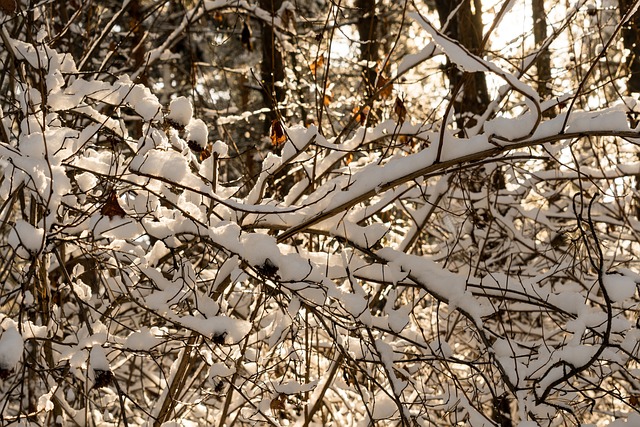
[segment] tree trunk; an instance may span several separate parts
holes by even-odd
[[[473,0],[474,10],[472,11],[471,4],[471,0],[466,0],[457,14],[458,22],[459,41],[472,53],[481,56],[482,31],[481,0]],[[468,74],[465,78],[463,91],[463,104],[468,111],[474,113],[479,113],[483,112],[489,102],[489,99],[485,76],[482,72]]]
[[[551,90],[549,86],[551,79],[550,55],[548,49],[544,48],[539,54],[536,60],[537,76],[537,90],[541,99],[547,99],[551,94]],[[532,10],[534,38],[536,46],[540,47],[547,37],[547,24],[546,15],[544,7],[544,0],[532,0]]]
[[[284,67],[282,54],[276,45],[275,36],[272,25],[267,22],[263,22],[261,35],[262,39],[262,60],[261,67],[263,90],[263,99],[266,106],[271,110],[269,114],[269,120],[265,122],[266,131],[268,131],[271,121],[277,118],[277,104],[285,100],[285,90],[279,83],[284,82]],[[274,15],[282,5],[282,0],[260,0],[260,7]]]
[[[368,96],[371,96],[376,90],[376,82],[378,73],[377,64],[379,57],[377,34],[376,2],[371,0],[356,0],[355,6],[359,11],[360,15],[357,22],[357,28],[360,40],[361,60],[365,63],[363,71],[363,77]]]
[[[640,39],[639,35],[640,13],[636,13],[632,18],[625,26],[622,31],[624,48],[629,51],[625,59],[628,74],[627,89],[627,93],[640,92]],[[622,18],[634,4],[634,0],[619,0],[620,14]]]
[[[449,21],[444,33],[451,38],[457,40],[471,52],[477,55],[481,55],[482,32],[482,23],[481,0],[462,0],[462,5],[458,8],[459,2],[448,0],[436,0],[436,7],[442,27]],[[486,80],[483,72],[465,73],[457,69],[454,64],[448,61],[446,71],[452,90],[461,86],[462,96],[455,92],[454,106],[458,123],[460,129],[466,126],[471,126],[475,123],[475,119],[467,123],[460,117],[466,113],[479,114],[484,111],[489,102]],[[455,11],[455,16],[450,15]]]
[[[623,39],[623,44],[628,53],[625,58],[625,61],[628,75],[627,80],[627,93],[630,94],[640,92],[640,38],[638,32],[640,20],[640,13],[636,13],[625,26],[622,31]],[[621,19],[628,12],[629,8],[633,6],[634,0],[619,0],[619,6]],[[636,219],[640,220],[640,197],[634,194],[635,215]],[[635,175],[635,189],[640,191],[640,175]]]

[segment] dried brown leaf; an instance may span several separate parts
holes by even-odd
[[[350,152],[351,153],[347,153],[347,155],[345,157],[345,164],[347,165],[351,163],[353,161],[354,157],[352,153]]]
[[[275,398],[271,400],[270,407],[274,414],[285,409],[285,404],[287,396],[285,394],[281,393]]]
[[[355,115],[355,120],[362,126],[366,125],[368,115],[370,111],[370,107],[369,106],[366,106],[362,107],[356,107],[352,110]]]
[[[203,147],[195,141],[191,140],[187,142],[188,147],[196,154],[197,154],[201,162],[205,160],[211,156],[211,144],[207,147]]]
[[[388,99],[392,94],[393,88],[393,84],[390,84],[387,86],[390,80],[384,73],[379,73],[377,79],[376,88],[379,92],[380,98],[384,99]]]
[[[122,208],[119,203],[117,194],[114,190],[110,192],[107,202],[103,206],[100,211],[103,216],[107,216],[111,219],[116,216],[119,216],[123,218],[126,216],[126,212]]]
[[[404,102],[401,98],[397,97],[394,106],[394,111],[397,116],[398,116],[398,120],[402,125],[406,119],[407,114],[407,110],[404,104]]]
[[[324,65],[324,56],[319,56],[316,60],[312,62],[309,66],[310,69],[313,74],[316,74],[317,69],[322,68]]]
[[[282,125],[278,119],[272,121],[271,130],[270,136],[272,145],[278,147],[286,142],[287,138]]]

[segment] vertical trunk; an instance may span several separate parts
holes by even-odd
[[[481,0],[466,0],[457,14],[458,20],[459,41],[472,53],[481,56],[481,47],[483,31],[481,13]],[[469,73],[465,77],[463,92],[463,104],[468,112],[477,113],[483,112],[489,102],[489,99],[485,76],[483,72]]]
[[[451,38],[457,40],[471,52],[477,55],[481,55],[482,32],[482,7],[481,0],[463,0],[460,6],[460,1],[444,0],[436,0],[436,7],[442,27],[448,22],[445,34]],[[448,61],[446,71],[452,89],[461,86],[462,95],[455,94],[454,106],[460,130],[466,125],[474,125],[475,119],[466,124],[460,117],[466,113],[477,114],[483,112],[489,102],[488,92],[484,73],[480,72],[472,73],[463,73]],[[455,12],[455,16],[450,16]]]
[[[632,18],[625,26],[622,31],[624,48],[629,51],[625,59],[628,74],[627,93],[640,92],[640,38],[639,33],[640,13],[636,13]],[[620,14],[622,18],[634,4],[634,0],[619,0]]]
[[[266,106],[271,109],[269,116],[269,120],[265,122],[265,133],[268,131],[271,121],[277,118],[276,109],[277,104],[285,99],[285,90],[279,83],[284,82],[284,67],[282,54],[276,45],[275,34],[272,25],[267,22],[263,22],[261,35],[262,39],[262,57],[261,70],[264,89],[263,92],[263,99]],[[260,7],[274,16],[282,4],[282,0],[260,0]]]
[[[625,61],[628,75],[627,88],[627,93],[630,94],[636,92],[640,92],[640,38],[639,33],[640,13],[636,13],[632,18],[625,26],[622,31],[623,39],[623,44],[628,53],[625,58]],[[636,183],[635,184],[636,193],[634,197],[635,213],[636,219],[640,220],[640,198],[638,195],[640,192],[640,174],[635,176]],[[619,6],[621,19],[628,11],[633,5],[635,0],[619,0]]]
[[[360,40],[361,59],[364,64],[363,75],[368,97],[377,91],[375,86],[378,72],[376,66],[379,59],[377,26],[376,7],[376,2],[372,0],[356,0],[355,6],[358,10],[360,15],[357,22],[357,28]]]
[[[542,99],[546,99],[551,95],[551,91],[548,85],[551,79],[550,55],[548,49],[544,48],[539,54],[536,60],[537,76],[537,89],[538,93]],[[541,46],[547,36],[547,23],[544,5],[544,0],[532,0],[532,10],[534,39],[537,47]]]
[[[144,14],[139,0],[133,0],[129,9],[130,17],[129,25],[133,34],[132,41],[132,49],[133,69],[139,69],[145,65],[146,55],[146,50],[144,46],[144,40],[146,31],[143,27]],[[146,85],[148,84],[148,77],[146,71],[140,74],[137,82]]]
[[[436,7],[442,28],[448,22],[447,28],[444,32],[444,34],[454,39],[458,39],[458,30],[457,19],[451,15],[457,6],[457,1],[445,0],[436,0]]]

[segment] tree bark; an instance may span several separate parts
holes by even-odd
[[[536,60],[537,76],[537,90],[541,99],[546,99],[552,94],[549,85],[551,77],[550,54],[548,48],[543,48]],[[544,0],[532,0],[532,10],[534,38],[536,46],[540,47],[547,37],[547,23],[544,5]]]
[[[482,33],[482,7],[481,0],[464,0],[460,1],[444,0],[436,0],[436,7],[442,27],[449,21],[444,33],[451,38],[457,40],[471,52],[481,56]],[[447,60],[446,73],[453,90],[461,85],[462,94],[461,98],[458,93],[452,94],[455,98],[454,106],[460,129],[465,125],[460,117],[466,113],[479,114],[484,111],[489,102],[489,98],[484,72],[466,73],[458,69],[451,62]],[[455,16],[450,15],[455,11]],[[466,125],[473,125],[475,118],[472,123]]]
[[[360,15],[357,22],[357,28],[360,40],[361,59],[365,64],[363,67],[363,76],[368,97],[376,92],[376,83],[378,72],[376,65],[379,59],[379,47],[377,29],[376,2],[371,0],[356,0],[355,6],[359,11]]]
[[[471,4],[471,0],[466,0],[457,14],[458,22],[459,41],[472,53],[481,56],[482,33],[483,29],[482,23],[481,0],[473,0],[474,10],[472,11]],[[481,71],[475,73],[467,74],[464,81],[463,104],[469,112],[478,113],[483,112],[489,102],[489,99],[485,76]]]
[[[640,38],[639,33],[640,13],[636,13],[632,18],[625,26],[622,31],[624,48],[629,51],[625,59],[628,74],[627,89],[627,93],[640,92]],[[622,18],[634,4],[634,0],[619,0],[620,12]]]
[[[267,132],[271,121],[277,118],[277,104],[285,100],[285,90],[279,83],[284,82],[284,67],[282,54],[276,45],[275,38],[275,34],[271,23],[263,22],[261,34],[262,42],[262,58],[261,69],[263,89],[262,93],[265,105],[271,110],[269,114],[269,120],[265,122]],[[282,4],[282,0],[260,0],[260,7],[269,12],[274,16]]]

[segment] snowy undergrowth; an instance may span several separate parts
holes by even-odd
[[[637,133],[627,122],[628,103],[596,112],[572,111],[541,122],[537,94],[514,76],[472,56],[423,22],[439,47],[467,69],[495,72],[526,98],[527,111],[520,116],[490,119],[478,134],[463,137],[437,127],[387,120],[371,128],[360,127],[341,143],[325,138],[316,127],[290,127],[282,151],[268,154],[251,189],[242,194],[220,177],[221,164],[229,161],[227,145],[220,141],[210,144],[206,122],[194,116],[190,100],[180,97],[163,106],[150,89],[124,75],[111,82],[82,78],[72,57],[47,47],[11,40],[14,56],[42,78],[41,86],[21,82],[19,96],[22,119],[14,124],[18,138],[0,143],[2,216],[11,227],[3,242],[4,255],[20,267],[3,284],[0,347],[0,374],[4,396],[11,396],[27,366],[39,365],[43,370],[31,393],[37,393],[37,407],[29,408],[18,399],[4,405],[3,419],[44,423],[52,417],[80,425],[116,425],[123,418],[131,425],[192,422],[212,424],[232,417],[243,422],[322,424],[322,415],[366,424],[371,420],[413,420],[419,423],[466,420],[475,426],[492,425],[491,411],[498,399],[510,399],[523,426],[528,418],[554,420],[564,407],[583,404],[587,398],[576,390],[588,384],[624,381],[635,385],[638,332],[631,323],[639,276],[631,270],[609,271],[599,247],[597,223],[616,223],[606,206],[583,204],[581,214],[549,206],[533,210],[540,181],[571,177],[572,171],[511,170],[511,182],[491,201],[479,191],[467,199],[470,216],[446,215],[453,203],[435,213],[431,210],[446,194],[452,201],[461,196],[447,173],[452,168],[542,145],[559,152],[564,141],[585,133],[631,137]],[[412,136],[423,144],[413,152],[370,153],[348,161],[346,155],[391,137]],[[460,258],[429,249],[435,239],[464,253],[484,250],[478,239],[494,247],[482,261],[488,268],[484,275]],[[591,258],[593,266],[576,277],[574,260],[552,250],[571,241],[585,244],[575,257]],[[512,269],[503,267],[519,253],[534,253],[542,241],[553,242],[555,232],[562,239],[545,247],[546,255]],[[593,169],[604,177],[616,177],[623,168]],[[11,214],[15,205],[31,206],[23,216]],[[420,234],[428,234],[420,251],[414,250]]]

